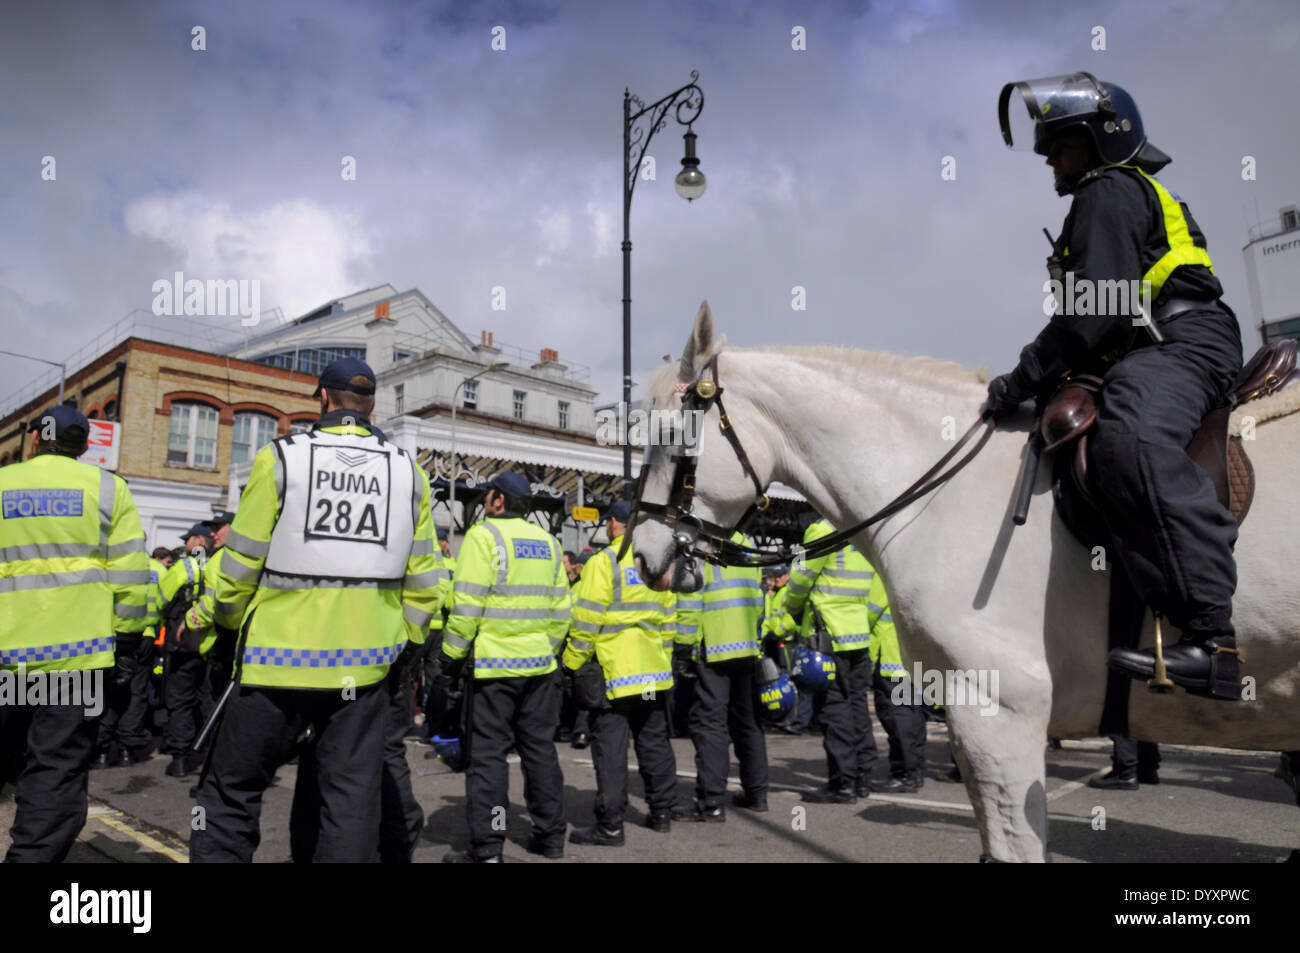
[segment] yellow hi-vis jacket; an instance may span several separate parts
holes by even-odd
[[[879,663],[882,676],[889,678],[902,678],[908,675],[904,667],[886,592],[880,575],[876,574],[871,582],[868,598],[868,608],[871,632],[869,650],[871,661]]]
[[[468,529],[457,557],[456,572],[452,587],[452,606],[444,631],[442,652],[452,659],[464,658],[473,646],[475,679],[546,675],[556,670],[556,656],[571,621],[570,592],[562,561],[562,549],[558,541],[536,525],[516,516],[487,517]]]
[[[203,567],[201,591],[198,598],[191,606],[186,615],[186,626],[200,635],[199,653],[206,656],[216,641],[218,634],[214,623],[216,582],[226,550],[222,545],[206,562]]]
[[[797,561],[792,567],[785,606],[791,621],[802,612],[801,637],[807,639],[814,633],[815,622],[814,615],[819,616],[829,636],[833,652],[844,652],[868,649],[870,639],[870,619],[867,606],[870,583],[877,575],[864,556],[850,544],[820,558]],[[820,520],[808,526],[802,542],[807,545],[834,532],[828,521]],[[782,630],[782,635],[792,634]]]
[[[562,660],[565,667],[576,672],[594,653],[604,673],[607,698],[612,699],[672,689],[672,647],[676,631],[677,596],[670,592],[657,592],[644,585],[635,566],[631,546],[620,563],[618,553],[622,538],[621,534],[588,560],[574,589],[573,621]]]
[[[311,432],[278,438],[258,451],[216,574],[214,619],[225,627],[243,631],[245,642],[240,660],[244,685],[322,689],[368,685],[380,682],[408,641],[423,643],[433,614],[439,610],[439,586],[443,573],[436,550],[427,475],[404,452],[387,444],[358,411],[327,413]],[[274,562],[278,557],[297,567],[322,539],[329,547],[333,566],[352,561],[355,571],[333,575],[285,572]],[[367,478],[346,489],[332,490],[334,474],[371,474],[373,466],[389,480]],[[399,575],[379,577],[374,568],[394,552],[406,553]],[[394,485],[410,486],[411,496],[387,490]],[[400,536],[382,530],[414,525]],[[286,507],[299,517],[280,519]],[[377,482],[378,495],[362,496]]]
[[[733,566],[722,568],[708,563],[704,570],[704,586],[699,592],[678,597],[676,642],[687,645],[701,646],[699,657],[702,662],[712,663],[741,658],[751,658],[759,655],[759,627],[764,605],[760,568]],[[732,542],[753,545],[741,533],[733,533]]]
[[[29,460],[0,468],[0,667],[11,670],[22,664],[29,671],[87,670],[114,665],[115,633],[138,634],[146,627],[149,566],[142,527],[126,482],[109,471],[56,454],[41,454]]]
[[[146,626],[142,633],[150,640],[155,640],[157,636],[157,628],[161,622],[165,605],[162,601],[161,594],[161,582],[168,572],[167,566],[150,556],[149,561],[149,580],[146,598]]]
[[[160,595],[161,611],[165,612],[169,604],[179,595],[195,603],[202,597],[204,585],[204,574],[210,560],[185,553],[168,570],[160,582]],[[167,632],[168,643],[174,646],[177,642],[177,632]]]

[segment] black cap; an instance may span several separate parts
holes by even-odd
[[[367,363],[357,358],[347,357],[332,361],[323,371],[318,380],[318,386],[312,396],[319,396],[323,388],[349,391],[369,397],[375,393],[375,374]],[[350,380],[357,376],[364,376],[372,382],[369,388],[352,386]]]
[[[213,530],[203,523],[195,523],[189,530],[182,534],[180,538],[185,541],[192,537],[197,536],[203,537],[209,539],[213,539]]]
[[[606,514],[608,518],[626,524],[630,518],[631,508],[631,504],[625,500],[619,500],[612,504]]]
[[[235,517],[235,513],[228,511],[222,511],[211,518],[207,520],[203,521],[203,525],[215,530],[220,528],[221,526],[231,524]]]
[[[531,484],[520,474],[510,469],[497,474],[485,485],[489,488],[494,489],[508,496],[521,498],[531,495]]]
[[[437,540],[442,541],[446,541],[449,539],[447,530],[440,528],[436,528],[436,536]]]
[[[60,442],[75,444],[86,440],[89,433],[89,425],[86,417],[74,407],[62,405],[52,407],[41,413],[37,419],[37,428],[43,435],[52,420],[54,430],[53,439]]]

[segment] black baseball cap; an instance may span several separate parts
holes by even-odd
[[[213,530],[203,523],[195,523],[189,530],[182,534],[180,538],[185,541],[192,537],[197,536],[203,537],[209,539],[213,538]]]
[[[375,393],[375,374],[367,363],[357,358],[346,357],[337,359],[325,367],[318,380],[318,385],[312,396],[319,396],[323,388],[348,391],[369,397]],[[350,382],[355,376],[363,376],[369,379],[371,383],[370,387],[353,387]]]
[[[631,508],[631,504],[625,500],[619,500],[612,504],[606,514],[608,518],[626,524],[630,518]]]
[[[213,530],[219,529],[221,526],[231,524],[235,517],[235,513],[230,511],[223,511],[216,514],[210,519],[203,521],[203,525],[208,527]]]
[[[496,474],[487,484],[488,488],[495,489],[508,496],[515,497],[526,497],[531,495],[531,484],[520,474],[510,469]]]
[[[89,432],[89,425],[86,417],[73,406],[59,405],[50,408],[40,414],[37,420],[38,429],[44,431],[48,426],[47,421],[53,420],[54,432],[54,439],[61,442],[76,444],[87,439]]]

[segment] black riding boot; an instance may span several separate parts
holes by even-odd
[[[1234,630],[1231,624],[1215,620],[1215,626],[1197,625],[1204,620],[1197,619],[1188,624],[1182,641],[1165,649],[1163,654],[1168,679],[1187,689],[1189,693],[1222,700],[1241,700],[1240,669]],[[1138,650],[1118,648],[1109,652],[1108,663],[1110,667],[1136,678],[1148,679],[1155,676],[1155,648]]]

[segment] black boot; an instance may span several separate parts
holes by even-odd
[[[624,846],[625,839],[622,825],[615,827],[607,827],[599,823],[590,828],[576,828],[570,833],[569,842],[576,845],[607,846]]]
[[[1139,790],[1139,781],[1134,773],[1111,770],[1105,774],[1091,779],[1087,782],[1089,787],[1108,790]]]
[[[1239,662],[1234,635],[1221,634],[1203,639],[1184,639],[1163,651],[1167,677],[1175,684],[1188,689],[1189,693],[1222,700],[1241,700]],[[1150,679],[1155,675],[1155,648],[1138,650],[1118,648],[1111,651],[1108,657],[1109,667],[1135,678]]]

